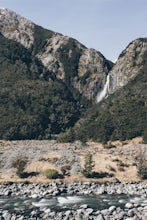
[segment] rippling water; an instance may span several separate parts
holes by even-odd
[[[14,212],[24,211],[29,212],[34,209],[45,208],[50,208],[54,210],[62,210],[68,208],[76,209],[80,207],[81,205],[86,204],[90,207],[96,210],[97,209],[101,210],[109,207],[115,205],[123,208],[127,202],[133,203],[137,205],[147,205],[147,198],[145,198],[138,196],[118,195],[111,195],[106,194],[102,195],[94,196],[95,195],[85,196],[81,195],[81,196],[77,195],[73,196],[62,196],[47,198],[37,199],[25,198],[4,198],[0,197],[0,209],[3,209],[8,210]]]

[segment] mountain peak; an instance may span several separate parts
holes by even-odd
[[[6,38],[15,40],[17,42],[21,43],[24,47],[29,48],[32,44],[34,40],[33,35],[34,24],[32,22],[25,18],[10,10],[6,8],[0,8],[0,31]]]
[[[129,81],[133,79],[137,76],[144,66],[144,64],[146,59],[147,43],[147,38],[138,38],[130,43],[126,48],[127,49],[123,50],[118,59],[116,63],[112,69],[109,73],[109,74],[111,78],[110,93],[113,93],[120,88],[126,85]]]
[[[0,7],[0,10],[6,10],[6,8],[4,7]]]
[[[8,21],[11,17],[11,20],[15,20],[15,22],[16,22],[21,18],[23,17],[19,15],[13,11],[9,9],[2,7],[0,7],[0,18],[4,20],[1,21]]]

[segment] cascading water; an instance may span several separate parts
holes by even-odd
[[[97,103],[98,103],[104,99],[106,97],[107,97],[109,90],[110,79],[110,75],[108,73],[107,77],[106,82],[102,91],[97,94],[97,98],[96,99]]]

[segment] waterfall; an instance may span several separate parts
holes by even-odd
[[[108,95],[110,80],[110,76],[108,73],[107,77],[106,82],[102,91],[100,91],[97,95],[97,99],[96,97],[97,104],[99,102],[107,96]]]

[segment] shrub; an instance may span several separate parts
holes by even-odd
[[[95,165],[95,164],[93,160],[92,154],[91,153],[87,153],[85,157],[85,161],[84,168],[82,172],[85,177],[89,178],[93,176],[92,174],[94,173],[92,171]]]
[[[47,169],[44,171],[44,176],[45,174],[46,178],[50,179],[54,179],[58,178],[59,173],[58,172],[57,170],[53,169]]]
[[[13,162],[13,167],[14,167],[17,169],[16,174],[19,176],[17,177],[24,178],[26,177],[26,172],[24,172],[25,167],[27,163],[27,160],[25,159],[19,158],[21,159],[17,159],[17,160]]]
[[[66,128],[65,132],[61,133],[60,134],[57,139],[57,142],[60,143],[65,143],[70,142],[70,143],[74,142],[75,138],[74,130],[71,128],[67,129]]]

